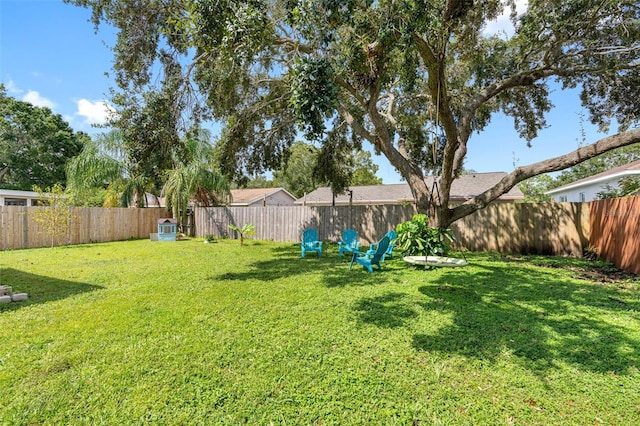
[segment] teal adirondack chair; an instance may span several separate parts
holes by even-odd
[[[359,251],[360,245],[361,244],[359,241],[357,231],[350,229],[346,229],[342,234],[342,241],[338,242],[339,248],[339,257],[343,257],[342,256],[344,252],[349,252],[351,253]]]
[[[308,228],[303,231],[302,237],[302,241],[300,242],[301,252],[301,257],[304,259],[306,252],[316,252],[319,258],[322,254],[322,241],[318,240],[318,231],[312,228]]]
[[[389,245],[389,237],[385,236],[377,245],[377,250],[371,255],[366,253],[358,252],[354,252],[350,266],[350,271],[354,262],[355,262],[361,265],[368,270],[369,274],[373,272],[373,266],[377,264],[378,270],[382,270],[380,262],[382,257],[386,251]]]
[[[397,245],[395,241],[397,237],[397,234],[395,230],[391,230],[384,235],[389,238],[389,244],[387,249],[380,260],[384,261],[386,256],[393,258],[393,250]],[[369,247],[368,251],[366,252],[368,255],[372,255],[376,252],[379,243],[372,243]]]

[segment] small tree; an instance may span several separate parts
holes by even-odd
[[[60,184],[56,184],[51,187],[49,187],[44,190],[37,186],[33,186],[33,190],[39,194],[39,199],[41,206],[30,212],[34,221],[40,224],[51,239],[51,247],[54,247],[56,241],[60,241],[65,235],[68,235],[74,215],[71,210],[72,204],[72,200],[64,191]]]
[[[240,244],[242,247],[244,240],[244,236],[247,235],[251,235],[255,234],[255,225],[253,224],[247,223],[249,224],[245,224],[240,228],[233,224],[229,224],[229,228],[234,231],[235,231],[239,234],[240,238]]]
[[[610,185],[606,185],[603,191],[597,193],[597,199],[605,199],[631,196],[640,194],[640,177],[636,176],[628,176],[621,179],[618,188]]]
[[[554,187],[554,179],[550,176],[546,174],[542,174],[528,179],[522,182],[518,186],[523,193],[525,202],[547,202],[551,201],[551,196],[545,193]]]

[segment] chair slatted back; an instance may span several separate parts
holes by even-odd
[[[303,241],[305,244],[308,243],[313,243],[317,241],[318,241],[318,232],[317,230],[312,228],[308,228],[303,231]]]
[[[378,244],[378,246],[375,252],[372,256],[371,261],[372,264],[376,264],[380,262],[381,257],[385,254],[389,246],[390,240],[388,236],[385,236]]]

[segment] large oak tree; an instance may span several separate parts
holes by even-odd
[[[0,188],[20,190],[32,190],[34,185],[43,188],[66,184],[65,163],[81,151],[84,144],[91,139],[83,132],[76,133],[59,114],[55,114],[48,108],[35,106],[27,102],[17,100],[7,95],[4,86],[0,84]]]
[[[515,1],[486,0],[247,0],[66,0],[92,9],[95,24],[105,21],[119,29],[114,65],[117,82],[123,91],[149,84],[157,67],[169,68],[180,79],[171,81],[190,102],[190,117],[221,119],[226,125],[219,147],[223,166],[228,174],[253,173],[278,166],[285,149],[292,144],[299,129],[310,139],[321,142],[326,154],[322,168],[338,190],[345,182],[332,174],[344,157],[367,140],[392,163],[410,185],[419,210],[428,209],[430,194],[423,177],[429,172],[440,176],[440,204],[431,211],[433,221],[442,227],[484,206],[528,177],[567,168],[611,149],[640,142],[640,130],[628,130],[639,121],[640,111],[640,6],[636,0],[531,0],[524,15],[511,14],[516,33],[511,36],[485,34],[486,24],[509,7],[515,11]],[[579,87],[592,121],[606,128],[614,117],[622,132],[567,154],[515,169],[494,187],[456,207],[448,206],[451,184],[461,172],[472,134],[483,130],[497,111],[512,117],[518,133],[531,142],[545,125],[545,115],[553,106],[549,99],[549,85],[554,81],[566,88]],[[500,146],[486,146],[486,150],[501,150]]]

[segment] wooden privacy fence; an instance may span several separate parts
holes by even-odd
[[[504,203],[489,206],[455,222],[452,227],[457,240],[456,248],[472,251],[497,251],[503,253],[538,254],[549,254],[581,257],[589,242],[589,205],[585,203]]]
[[[61,244],[77,244],[97,242],[104,242],[137,238],[148,238],[150,233],[157,232],[157,219],[167,217],[167,213],[164,209],[154,208],[137,209],[121,208],[70,208],[70,215],[71,225],[68,234],[61,238]],[[29,212],[40,209],[47,207],[34,207],[0,206],[0,250],[43,247],[51,245],[51,238]]]
[[[299,242],[303,229],[311,227],[317,229],[322,240],[339,241],[343,230],[353,227],[358,233],[361,241],[366,244],[377,241],[389,230],[394,228],[397,224],[410,219],[415,212],[415,206],[379,205],[376,206],[340,206],[336,207],[280,206],[252,207],[198,207],[195,211],[196,236],[201,237],[211,234],[217,237],[235,236],[228,226],[233,224],[239,227],[247,223],[255,224],[256,231],[255,239],[288,242]]]
[[[456,237],[455,248],[473,251],[497,251],[505,253],[532,253],[580,256],[589,243],[589,205],[585,203],[504,204],[491,205],[454,223],[452,228]],[[201,237],[210,234],[220,237],[236,235],[227,226],[232,223],[239,227],[250,222],[256,226],[256,239],[298,243],[303,228],[312,227],[318,229],[321,239],[335,242],[340,240],[342,231],[350,227],[357,231],[363,244],[375,243],[389,230],[412,217],[416,212],[415,205],[380,205],[376,206],[354,206],[320,207],[286,206],[215,208],[195,208],[196,236]],[[157,219],[168,216],[164,209],[72,208],[70,214],[72,222],[69,234],[63,238],[63,243],[75,244],[144,238],[157,231]],[[0,250],[50,246],[50,237],[28,212],[41,207],[0,206]]]
[[[640,274],[640,196],[622,198],[594,201],[590,203],[591,215],[590,225],[592,230],[589,242],[599,256],[613,263],[622,270],[636,274]]]
[[[508,253],[531,253],[581,256],[589,241],[589,209],[586,203],[504,204],[491,205],[454,223],[452,229],[457,240],[455,248],[476,251],[496,251]],[[256,225],[256,239],[290,242],[299,242],[302,230],[308,227],[317,228],[322,240],[339,241],[342,230],[353,228],[358,232],[361,242],[367,244],[378,241],[389,230],[395,228],[397,224],[410,219],[417,212],[414,205],[380,205],[378,206],[294,207],[271,206],[267,207],[197,208],[195,212],[196,236],[201,237],[210,234],[219,237],[233,235],[227,226],[232,223],[239,227],[248,223]]]

